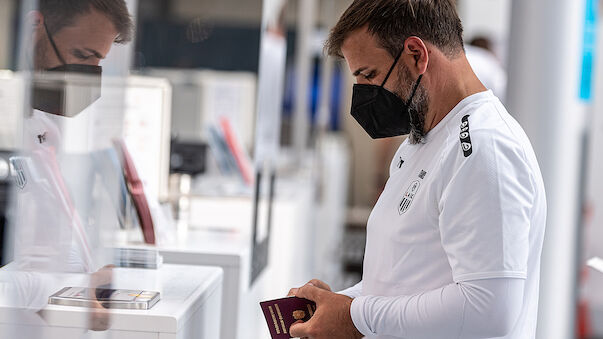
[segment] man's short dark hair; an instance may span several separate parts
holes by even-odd
[[[394,57],[399,53],[405,40],[413,35],[436,46],[448,57],[453,57],[464,51],[462,34],[463,28],[453,0],[355,0],[345,12],[332,30],[325,45],[325,49],[329,55],[342,57],[341,47],[344,41],[352,31],[356,30],[366,25],[369,32],[378,39],[378,43]]]
[[[123,44],[132,40],[133,32],[133,21],[126,5],[125,0],[39,0],[39,10],[44,17],[47,26],[52,35],[64,28],[73,24],[77,16],[90,13],[91,10],[96,10],[105,15],[113,24],[118,33],[115,43]]]

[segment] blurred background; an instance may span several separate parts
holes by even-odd
[[[388,177],[389,162],[403,139],[372,141],[349,114],[353,81],[344,61],[324,56],[323,45],[329,31],[352,0],[126,0],[135,31],[130,42],[114,45],[102,61],[101,95],[71,118],[58,115],[37,120],[31,109],[40,83],[57,83],[38,74],[36,67],[35,29],[30,12],[40,10],[35,0],[0,0],[0,244],[4,278],[0,280],[0,291],[12,297],[0,303],[0,336],[27,330],[36,338],[75,337],[134,338],[125,333],[171,333],[180,338],[268,338],[258,301],[284,296],[289,289],[316,277],[330,283],[335,291],[352,285],[361,279],[367,218]],[[456,0],[464,27],[467,56],[480,80],[498,96],[525,129],[534,146],[545,181],[549,212],[542,266],[538,338],[603,338],[603,273],[585,265],[589,259],[603,256],[603,74],[602,29],[599,0]],[[76,311],[46,304],[48,296],[75,282],[95,288],[102,266],[116,264],[109,287],[161,291],[163,299],[146,315],[115,310],[106,321],[114,325],[98,326],[99,314],[83,316]],[[62,103],[67,106],[90,94],[88,78],[70,86],[61,78]],[[38,149],[57,156],[60,184]],[[86,258],[77,270],[71,261],[73,242],[84,248],[74,256]],[[156,319],[176,319],[176,328],[158,326]],[[87,42],[94,38],[81,30],[77,37]],[[204,278],[185,279],[187,272]],[[14,308],[34,310],[19,314]],[[198,319],[194,328],[187,319]]]

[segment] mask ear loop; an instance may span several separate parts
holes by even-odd
[[[424,74],[421,74],[416,81],[412,91],[411,95],[408,100],[406,104],[407,107],[409,107],[411,103],[411,102],[415,95],[419,85],[422,79],[423,75]]]
[[[399,53],[394,60],[394,61],[387,74],[380,87],[384,87],[384,86],[391,74],[394,68],[398,61],[401,56],[404,49],[404,45]]]
[[[48,37],[52,47],[53,47],[54,51],[60,62],[64,65],[66,65],[66,63],[62,56],[58,50],[58,49],[53,38],[52,37],[45,22],[43,24]]]
[[[411,124],[415,122],[413,118],[413,115],[410,108],[410,105],[415,95],[419,85],[422,79],[423,75],[422,73],[418,78],[413,88],[412,94],[411,95],[408,100],[406,104],[407,110]]]

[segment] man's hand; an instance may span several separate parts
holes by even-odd
[[[102,304],[96,299],[89,308],[89,328],[93,331],[105,331],[111,328],[111,315],[109,310],[102,306]],[[90,287],[95,289],[95,296],[96,294],[96,289],[105,286],[110,286],[113,279],[113,271],[114,265],[107,265],[102,268],[91,275],[90,280]]]
[[[317,279],[312,279],[306,284],[312,285],[318,288],[331,292],[331,289],[329,285],[322,281]],[[298,288],[291,288],[287,296],[292,296],[296,295],[297,291],[300,289]]]
[[[361,339],[363,336],[355,327],[351,318],[350,311],[351,304],[353,299],[346,296],[337,294],[309,283],[298,289],[294,295],[301,298],[305,298],[315,302],[317,307],[315,312],[311,319],[304,323],[300,321],[293,324],[290,329],[291,336],[296,337],[301,337],[313,339]]]

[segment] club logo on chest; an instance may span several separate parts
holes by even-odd
[[[400,215],[404,214],[409,208],[414,198],[417,193],[420,186],[420,184],[419,180],[416,180],[411,183],[409,187],[405,193],[402,200],[399,204],[398,207],[398,211]]]

